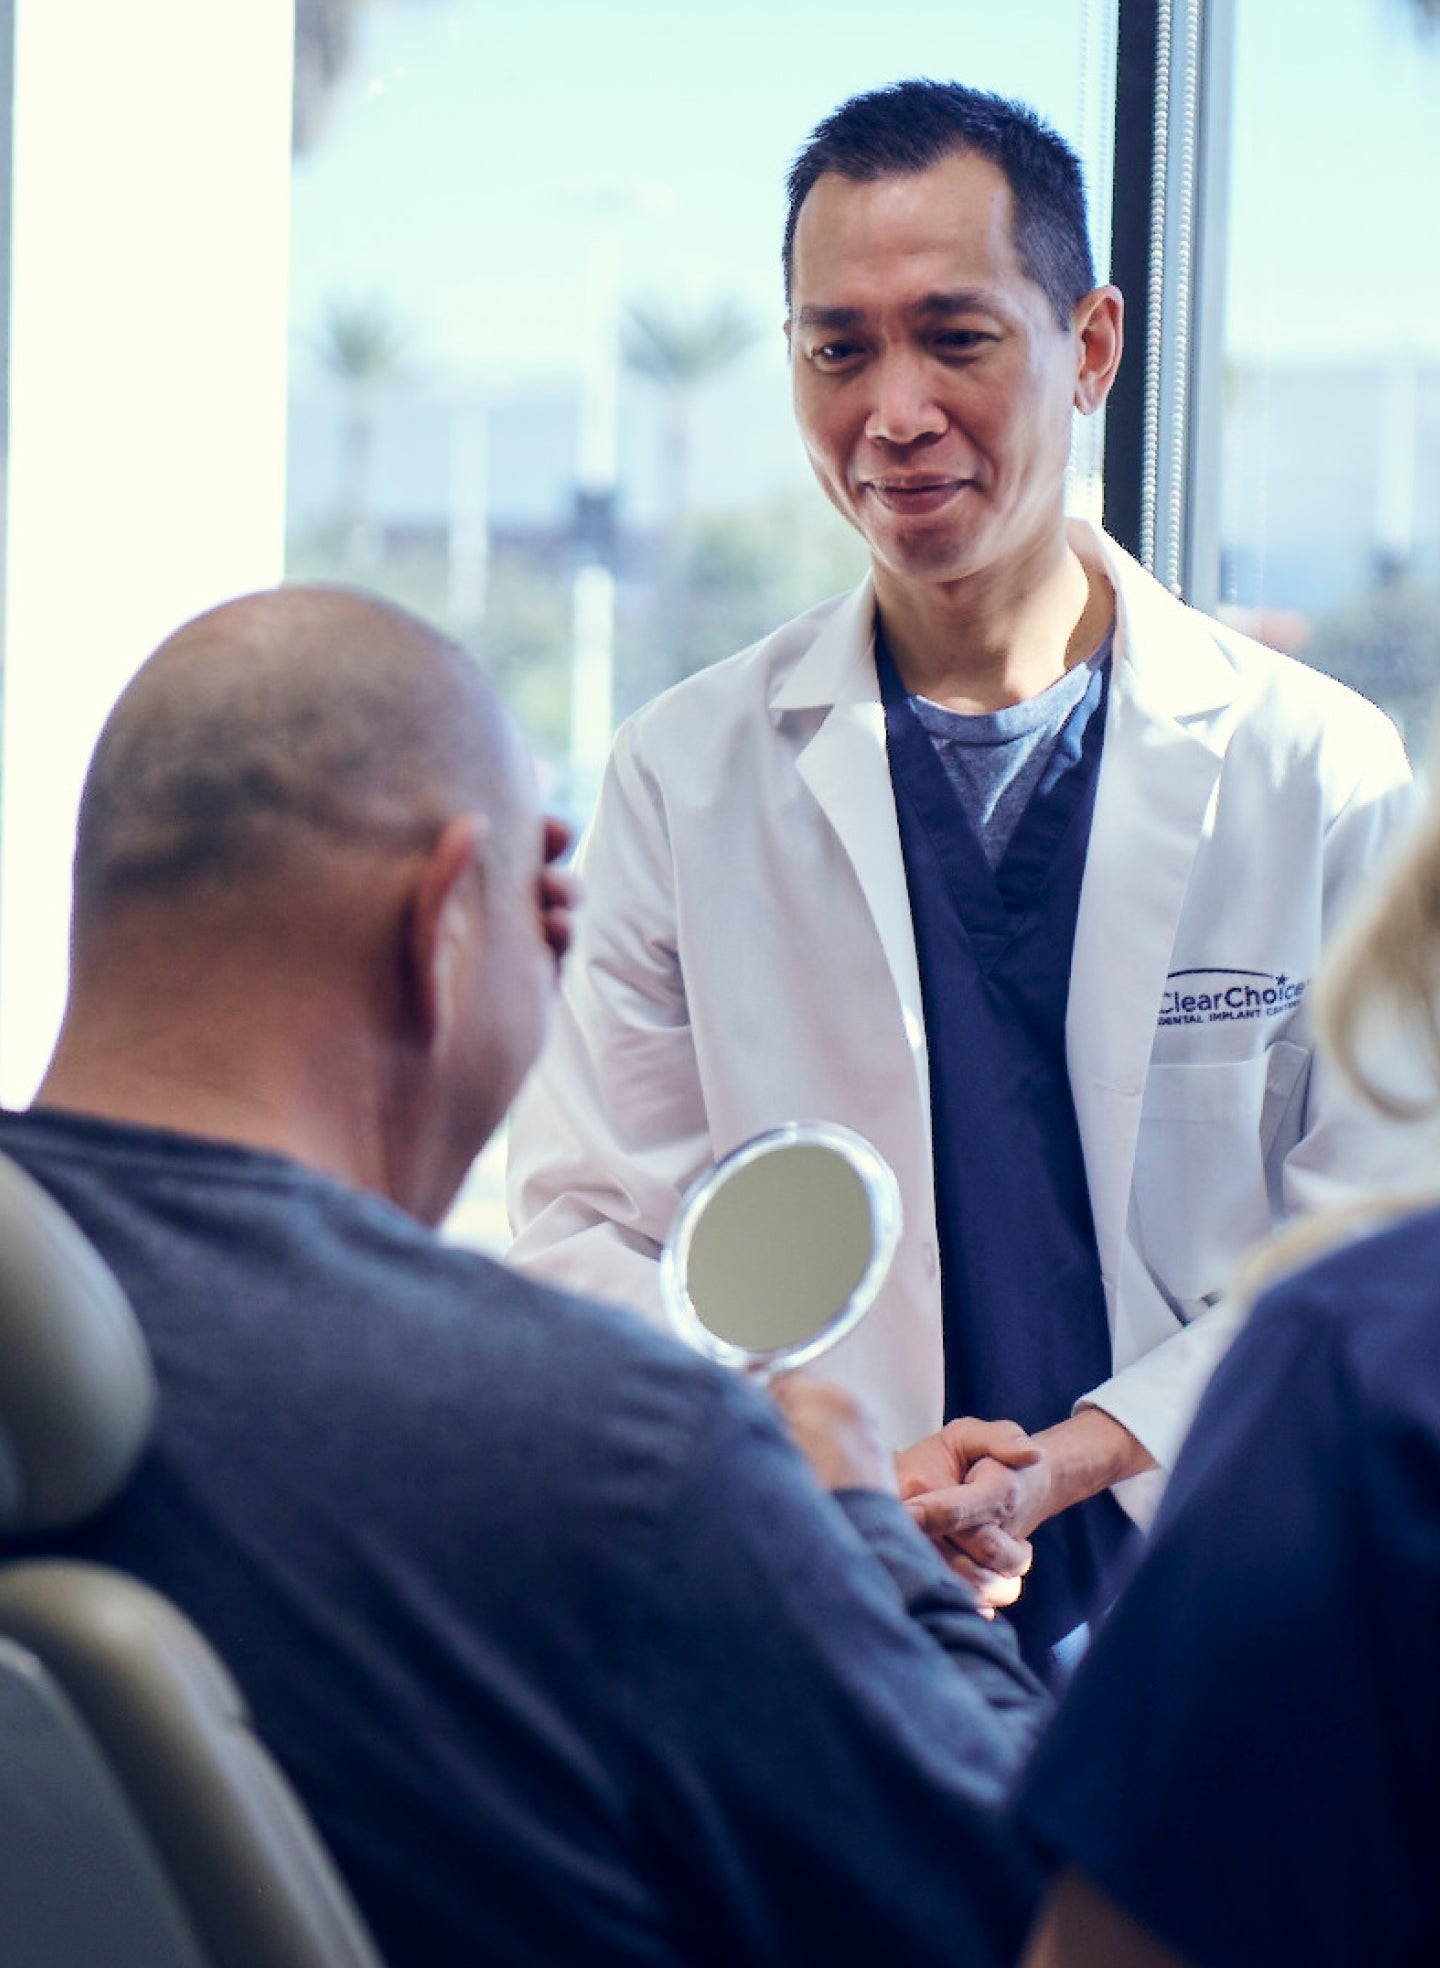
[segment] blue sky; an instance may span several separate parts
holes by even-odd
[[[790,156],[811,125],[847,93],[912,73],[955,74],[1028,97],[1074,139],[1080,137],[1081,8],[1071,0],[1013,0],[1006,6],[963,0],[909,0],[891,7],[837,0],[730,0],[722,7],[626,0],[437,0],[404,6],[393,2],[370,9],[360,64],[318,149],[295,168],[291,319],[313,323],[328,293],[389,291],[417,323],[432,359],[491,374],[571,367],[578,347],[580,276],[585,231],[598,196],[622,201],[626,288],[697,301],[732,293],[776,329],[774,359],[779,362],[781,181]]]
[[[307,343],[329,297],[383,295],[414,332],[413,388],[391,406],[379,461],[391,503],[428,510],[445,495],[444,432],[426,449],[425,404],[482,398],[491,406],[492,481],[504,507],[529,516],[558,512],[572,480],[575,383],[585,339],[582,265],[598,207],[620,209],[625,292],[693,304],[732,295],[765,331],[755,349],[696,405],[696,471],[722,503],[747,503],[808,479],[788,412],[778,255],[785,166],[810,126],[846,94],[909,74],[952,75],[1028,99],[1080,148],[1104,206],[1106,164],[1091,155],[1100,139],[1108,8],[1094,0],[727,0],[725,7],[620,0],[371,0],[357,60],[320,144],[293,171],[292,258],[295,401],[305,408],[292,450],[292,510],[312,514],[333,505],[337,410],[316,381]],[[1399,0],[1237,0],[1226,350],[1237,358],[1325,364],[1440,354],[1440,36],[1421,38]],[[633,516],[654,516],[653,393],[627,379],[622,407],[622,472]]]
[[[456,370],[498,374],[570,368],[579,335],[579,271],[588,216],[607,191],[623,203],[626,286],[696,300],[730,292],[771,322],[780,316],[776,258],[784,167],[807,128],[846,93],[911,73],[952,74],[1025,97],[1084,146],[1084,7],[1079,0],[728,0],[724,7],[636,0],[432,0],[420,5],[378,0],[367,12],[360,59],[322,143],[294,172],[292,318],[313,323],[327,294],[390,292],[416,324],[431,357]],[[1440,37],[1427,44],[1410,28],[1400,0],[1237,0],[1237,71],[1229,321],[1240,350],[1320,352],[1440,345]]]
[[[1413,349],[1440,354],[1440,32],[1425,39],[1411,25],[1406,0],[1237,0],[1235,119],[1231,199],[1230,338],[1239,350],[1289,354],[1386,354]]]

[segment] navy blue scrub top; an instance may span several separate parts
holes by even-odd
[[[1143,1560],[1085,1661],[1026,1776],[1020,1816],[1052,1860],[1081,1866],[1111,1897],[1197,1968],[1417,1968],[1440,1961],[1440,1254],[1440,1211],[1431,1210],[1357,1242],[1282,1282],[1261,1300],[1216,1372],[1179,1457]]]
[[[945,1413],[1016,1421],[1032,1432],[1066,1419],[1076,1398],[1111,1375],[1110,1336],[1083,1159],[1066,1064],[1065,1023],[1074,934],[1104,734],[1109,665],[1099,667],[1064,727],[998,866],[993,871],[877,630],[876,658],[920,975],[928,1045],[945,1354]],[[1052,1650],[1102,1608],[1131,1533],[1124,1514],[1107,1491],[1045,1523],[1034,1535],[1034,1566],[1012,1617],[1028,1662],[1044,1673],[1056,1668]]]

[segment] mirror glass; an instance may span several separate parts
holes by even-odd
[[[899,1187],[887,1163],[864,1138],[834,1124],[796,1123],[750,1140],[697,1180],[683,1202],[662,1257],[662,1282],[668,1314],[680,1336],[726,1364],[766,1375],[810,1361],[850,1330],[872,1303],[889,1269],[900,1231]]]

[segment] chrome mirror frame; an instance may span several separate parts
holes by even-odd
[[[901,1237],[903,1218],[898,1180],[890,1166],[868,1139],[839,1123],[792,1122],[746,1141],[696,1177],[685,1192],[660,1256],[661,1297],[673,1330],[685,1343],[718,1363],[765,1383],[776,1374],[806,1365],[843,1339],[869,1310],[885,1281]],[[821,1147],[836,1153],[859,1179],[871,1212],[871,1249],[868,1264],[845,1304],[806,1339],[765,1350],[744,1347],[721,1338],[706,1325],[692,1301],[687,1284],[689,1257],[695,1235],[712,1198],[734,1174],[767,1156],[791,1146]]]

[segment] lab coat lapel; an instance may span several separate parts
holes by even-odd
[[[1183,607],[1130,558],[1107,541],[1099,543],[1117,592],[1117,631],[1108,724],[1072,960],[1067,1030],[1070,1079],[1084,1151],[1102,1271],[1113,1294],[1126,1223],[1144,1085],[1185,890],[1237,712],[1234,671],[1202,619]]]
[[[823,718],[797,754],[796,769],[834,830],[855,872],[896,990],[905,1040],[913,1058],[928,1148],[929,1093],[919,972],[886,746],[884,717],[874,665],[874,594],[868,579],[826,623],[817,638],[771,700],[775,718],[822,710]]]

